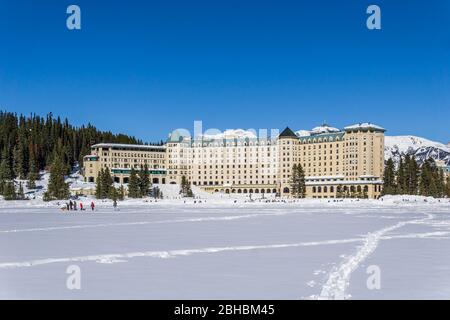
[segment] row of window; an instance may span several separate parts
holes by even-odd
[[[313,186],[312,189],[312,193],[327,193],[329,192],[334,193],[335,191],[339,193],[340,192],[346,193],[348,192],[353,193],[357,192],[358,193],[364,192],[362,193],[368,193],[369,191],[369,187],[365,184],[362,188],[360,185],[354,186],[355,185],[349,186],[344,186],[339,186],[338,187],[332,186]],[[381,185],[374,185],[374,191],[377,192],[381,192]]]
[[[163,151],[156,153],[149,152],[143,153],[125,153],[119,152],[121,153],[114,152],[110,154],[109,152],[104,152],[101,154],[105,157],[111,156],[118,157],[137,158],[165,158],[165,152],[163,149]]]
[[[231,184],[242,185],[242,184],[247,185],[251,185],[256,184],[254,185],[263,184],[261,185],[270,184],[276,184],[276,180],[271,180],[273,181],[267,180],[268,181],[263,180],[259,181],[259,180],[254,181],[250,180],[246,180],[244,181],[240,180],[236,181],[228,181],[224,182],[223,180],[220,181],[216,179],[217,180],[211,181],[212,180],[206,181],[192,181],[193,186],[194,185],[201,186],[210,186],[227,184],[227,185]],[[209,178],[212,179],[212,177]]]
[[[217,193],[220,192],[225,192],[226,194],[233,193],[241,194],[254,193],[277,193],[277,190],[268,188],[267,189],[263,188],[259,189],[255,188],[256,189],[250,188],[251,189],[241,188],[236,189],[232,188],[234,189],[225,189],[224,191],[222,190],[216,189],[213,191]]]

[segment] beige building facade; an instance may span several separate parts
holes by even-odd
[[[101,169],[109,169],[113,178],[114,182],[118,183],[127,184],[130,175],[131,169],[139,170],[143,167],[147,166],[152,183],[166,183],[166,146],[140,145],[101,143],[91,146],[91,155],[86,155],[83,159],[83,174],[86,182],[95,182]]]
[[[218,138],[203,138],[195,139],[185,138],[172,134],[166,145],[168,158],[167,166],[169,183],[179,183],[184,174],[192,184],[198,186],[207,191],[213,192],[236,193],[276,193],[278,160],[277,148],[277,140],[266,138],[262,139],[236,136],[231,135]]]
[[[384,169],[384,128],[368,123],[363,123],[346,127],[342,131],[326,125],[313,129],[311,133],[300,137],[291,131],[286,129],[280,136],[279,143],[279,168],[280,194],[290,194],[290,182],[292,174],[292,168],[294,164],[301,164],[305,172],[306,180],[306,196],[314,198],[359,197],[377,198],[381,195],[382,180]]]
[[[384,129],[371,123],[359,123],[340,130],[327,125],[323,125],[312,130],[294,133],[291,129],[287,128],[276,137],[259,137],[232,133],[214,136],[186,137],[172,133],[164,146],[142,146],[107,144],[99,144],[92,146],[92,154],[84,158],[84,172],[86,181],[94,182],[101,167],[109,168],[116,182],[127,183],[131,166],[137,169],[147,163],[153,183],[179,184],[183,176],[187,177],[192,184],[210,192],[220,192],[226,194],[274,194],[285,197],[291,197],[292,166],[300,163],[306,175],[306,197],[313,198],[365,197],[378,198],[381,193],[384,164]]]

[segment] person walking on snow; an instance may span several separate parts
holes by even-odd
[[[80,211],[83,211],[83,205],[80,201]]]
[[[91,203],[91,210],[94,211],[95,207],[93,200]]]
[[[70,210],[74,209],[73,208],[73,205],[72,200],[70,200],[69,205]]]

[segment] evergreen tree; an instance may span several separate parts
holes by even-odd
[[[185,196],[186,192],[186,182],[187,180],[185,176],[182,176],[181,181],[180,189],[179,193],[183,196]]]
[[[118,193],[118,200],[123,201],[125,198],[125,190],[123,185],[120,185]]]
[[[58,154],[54,159],[50,169],[50,177],[48,187],[47,195],[47,199],[57,200],[62,199],[66,199],[70,196],[69,187],[65,180],[65,168],[61,158]]]
[[[36,177],[35,173],[31,172],[30,172],[28,177],[27,188],[30,189],[36,189]]]
[[[26,175],[25,173],[26,167],[25,167],[23,150],[21,148],[19,144],[15,146],[13,150],[13,168],[15,177],[19,179],[26,179]]]
[[[130,174],[128,186],[128,196],[131,198],[140,198],[141,196],[141,192],[139,183],[139,179],[134,168],[132,168]]]
[[[442,198],[443,197],[446,195],[446,189],[444,173],[442,169],[440,168],[438,168],[435,172],[435,176],[437,181],[436,184],[437,191],[436,193],[436,197]]]
[[[35,189],[36,187],[35,181],[39,178],[39,173],[37,169],[36,158],[35,160],[34,152],[30,152],[29,161],[29,168],[28,177],[27,188],[30,189]]]
[[[113,194],[115,191],[116,190],[113,185],[113,179],[110,173],[110,171],[108,167],[107,166],[103,172],[103,175],[101,180],[102,186],[102,191],[104,194],[104,198],[108,198],[112,199]]]
[[[15,189],[14,182],[10,181],[6,181],[4,185],[3,196],[4,196],[4,200],[15,200],[16,198],[16,194]]]
[[[298,195],[299,190],[298,181],[298,169],[297,164],[294,164],[292,168],[292,170],[290,182],[291,193],[293,197],[297,197]]]
[[[147,196],[150,190],[151,184],[149,176],[148,166],[146,164],[143,168],[141,165],[141,168],[139,172],[139,186],[141,195],[145,197],[146,196]]]
[[[105,199],[109,198],[112,199],[113,194],[114,190],[113,183],[113,179],[111,176],[110,171],[108,167],[104,168],[106,169],[101,168],[98,174],[96,184],[96,198],[99,199]]]
[[[7,183],[14,179],[13,172],[11,166],[11,164],[9,154],[5,148],[2,153],[2,157],[0,165],[0,194],[4,194],[5,190],[4,189]],[[9,189],[8,192],[10,191]]]
[[[306,194],[306,184],[305,173],[303,167],[299,163],[297,167],[298,177],[298,197],[301,198],[305,198]]]
[[[407,156],[409,157],[404,161],[408,163],[407,178],[407,183],[406,190],[407,188],[407,193],[411,195],[416,195],[418,190],[419,176],[419,167],[416,160],[414,156],[411,157]]]
[[[96,198],[99,199],[104,199],[105,197],[105,193],[103,189],[103,178],[104,172],[103,168],[101,168],[97,175],[96,182]]]
[[[22,183],[19,183],[19,187],[16,197],[19,200],[24,200],[25,198],[24,191]]]
[[[409,188],[410,170],[410,156],[408,155],[406,155],[403,160],[404,172],[404,179],[402,187],[403,194],[409,194]]]
[[[183,175],[181,181],[181,187],[180,194],[184,197],[194,197],[194,195],[191,189],[191,185],[189,181],[186,176]]]
[[[428,159],[424,161],[421,167],[419,186],[419,194],[423,196],[437,196],[438,192],[437,181],[435,172],[436,168],[434,160]]]
[[[193,198],[194,198],[194,195],[192,190],[191,187],[190,183],[188,183],[187,191],[186,196],[186,197]]]
[[[306,187],[305,174],[301,164],[294,164],[292,170],[291,184],[290,182],[292,196],[298,198],[304,198],[306,194]]]
[[[405,194],[406,178],[405,168],[405,164],[402,157],[400,159],[398,168],[396,174],[396,193],[399,194]]]
[[[118,200],[119,196],[118,191],[115,187],[111,187],[110,193],[109,191],[110,196],[109,196],[111,200],[116,201]]]
[[[395,166],[393,161],[391,158],[387,160],[384,172],[383,180],[383,184],[382,195],[386,195],[395,194],[396,192],[396,183],[395,170]]]
[[[446,196],[450,198],[450,175],[448,175],[446,179],[446,189],[445,187],[446,192]]]
[[[429,165],[430,164],[426,161],[422,164],[420,172],[419,189],[419,194],[423,196],[425,196],[429,195],[429,193],[431,182],[431,175]]]

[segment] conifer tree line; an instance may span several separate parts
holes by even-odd
[[[153,188],[150,179],[148,165],[143,165],[139,170],[131,169],[128,185],[128,198],[140,198],[152,195],[155,199],[163,197],[163,194],[158,187]],[[110,173],[110,169],[107,167],[101,169],[96,180],[96,198],[98,199],[125,200],[125,188],[121,184],[119,188],[115,188],[113,179]]]
[[[130,136],[122,134],[114,134],[109,131],[100,131],[90,124],[86,126],[76,127],[70,124],[68,119],[63,120],[59,117],[55,117],[50,113],[44,117],[33,114],[28,116],[0,110],[0,193],[7,199],[21,197],[19,188],[24,188],[19,183],[14,184],[14,179],[28,180],[27,188],[35,188],[35,181],[39,179],[39,170],[50,169],[58,159],[59,164],[55,169],[54,185],[47,195],[49,199],[60,199],[67,194],[65,186],[61,185],[64,189],[57,192],[61,179],[60,174],[67,175],[76,163],[82,164],[83,157],[90,153],[90,145],[103,142],[134,144],[142,144],[142,141]]]
[[[83,156],[89,154],[91,145],[102,142],[136,144],[142,144],[141,140],[122,134],[114,134],[109,131],[100,131],[90,124],[86,126],[76,127],[70,124],[68,119],[63,120],[59,117],[54,117],[50,112],[45,118],[34,114],[27,117],[10,112],[0,111],[0,148],[2,159],[6,159],[10,169],[14,178],[27,179],[30,173],[43,169],[51,164],[56,154],[62,157],[64,163],[69,169],[77,162],[82,163]]]
[[[396,168],[393,160],[389,158],[386,162],[384,176],[383,195],[393,195],[397,194],[402,195],[415,195],[430,196],[438,198],[447,196],[450,197],[450,176],[445,178],[443,170],[436,165],[434,159],[430,158],[424,161],[422,165],[419,166],[414,156],[407,155],[401,158],[397,168]]]

